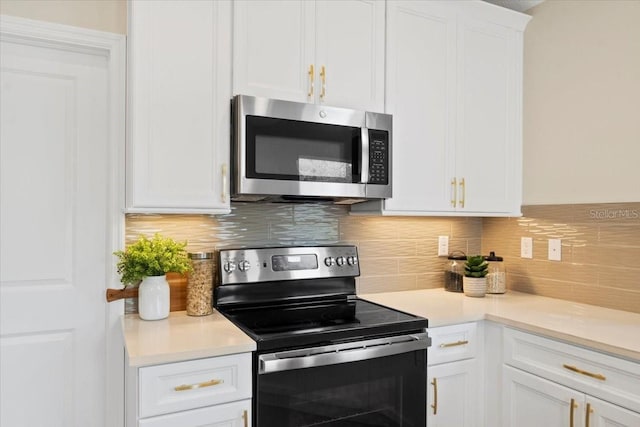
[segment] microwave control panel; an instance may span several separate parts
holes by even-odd
[[[370,131],[369,154],[369,184],[380,184],[387,185],[389,181],[388,173],[389,169],[389,157],[388,153],[389,149],[389,143],[388,133],[384,131]]]

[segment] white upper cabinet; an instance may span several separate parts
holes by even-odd
[[[373,111],[384,111],[384,68],[385,2],[373,0],[319,1],[270,1],[234,1],[233,86],[233,93],[302,102],[306,102]]]
[[[387,4],[386,112],[393,115],[393,198],[379,202],[369,202],[352,206],[352,212],[381,213],[387,215],[448,215],[503,216],[520,214],[522,171],[522,32],[530,17],[482,2],[394,1]]]
[[[231,1],[157,1],[130,0],[129,5],[128,74],[127,203],[127,212],[202,213],[226,213],[230,210],[228,174],[230,128],[231,66]]]

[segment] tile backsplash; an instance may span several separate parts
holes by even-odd
[[[482,222],[481,218],[468,218],[378,217],[349,215],[349,208],[345,206],[324,204],[276,204],[234,203],[230,214],[213,216],[205,215],[151,215],[129,214],[126,218],[126,243],[131,244],[140,234],[151,235],[157,232],[179,241],[187,241],[189,252],[209,251],[230,247],[329,244],[354,244],[358,246],[361,270],[361,275],[357,280],[357,293],[368,293],[442,287],[445,258],[437,256],[438,235],[450,236],[449,249],[476,253],[480,251]],[[172,279],[172,297],[184,298],[184,280]],[[172,301],[172,309],[180,309],[182,304]],[[132,311],[130,301],[127,311]]]
[[[519,291],[622,310],[640,313],[640,203],[624,203],[620,204],[584,204],[568,205],[524,206],[522,218],[484,218],[483,223],[482,244],[483,254],[492,250],[505,258],[508,288]],[[562,261],[548,261],[548,242],[550,238],[562,240]],[[533,259],[520,258],[520,237],[533,237]]]
[[[450,251],[461,250],[468,254],[495,252],[504,258],[507,271],[507,288],[519,291],[640,313],[640,240],[640,203],[572,205],[524,206],[522,218],[411,217],[350,216],[348,207],[337,205],[311,204],[270,204],[234,203],[229,215],[151,215],[129,214],[126,218],[126,242],[131,243],[141,234],[151,235],[157,232],[188,243],[187,249],[193,252],[235,247],[319,244],[355,244],[359,248],[361,275],[357,280],[357,293],[368,293],[443,287],[443,270],[446,258],[436,256],[438,236],[448,235]],[[186,279],[172,276],[172,310],[184,309]],[[550,237],[562,239],[562,261],[547,261],[547,241]],[[520,237],[533,237],[533,259],[520,258]],[[127,312],[135,311],[135,301],[127,301]]]

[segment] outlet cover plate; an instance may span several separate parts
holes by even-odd
[[[438,239],[438,256],[448,256],[449,254],[449,237],[447,236],[439,236]]]
[[[530,237],[522,237],[521,240],[521,258],[533,259],[533,239]]]
[[[561,261],[561,239],[549,239],[548,242],[548,259],[550,260],[557,261]]]

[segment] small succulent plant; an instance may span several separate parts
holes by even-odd
[[[466,261],[464,269],[464,273],[466,277],[478,278],[482,278],[486,276],[488,272],[489,265],[482,255],[477,255],[473,256],[469,256]]]

